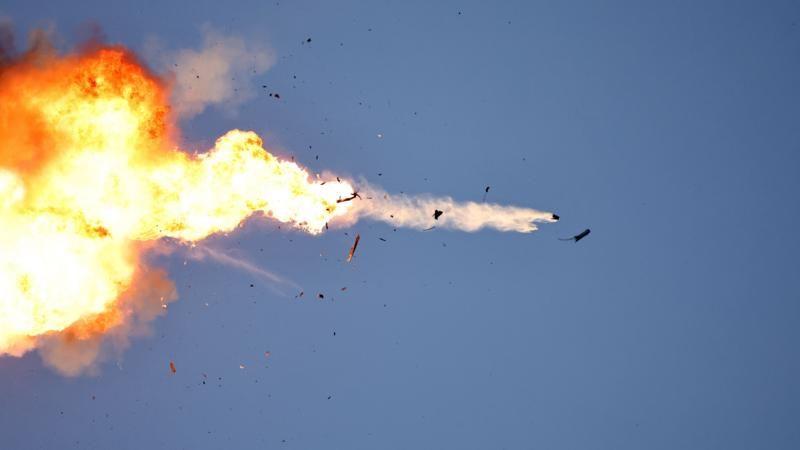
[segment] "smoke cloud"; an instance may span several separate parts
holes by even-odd
[[[218,106],[228,112],[234,112],[236,108],[254,96],[253,79],[270,69],[275,63],[274,53],[267,46],[245,42],[241,37],[223,34],[206,25],[202,28],[203,40],[201,47],[175,50],[166,49],[157,38],[150,38],[146,45],[145,53],[159,72],[165,72],[172,82],[172,108],[181,118],[189,118],[201,113],[210,106]]]

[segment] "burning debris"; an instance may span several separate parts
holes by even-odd
[[[436,209],[433,214],[433,218],[438,221],[439,217],[443,214],[443,211]]]
[[[172,361],[169,362],[169,367],[172,374],[175,374],[176,372],[176,367],[174,362]]]
[[[357,234],[354,241],[353,246],[350,248],[347,259],[347,262],[351,262],[360,240],[360,234]]]
[[[576,235],[569,238],[559,238],[559,240],[566,241],[573,241],[576,243],[591,233],[590,229],[587,229]]]
[[[342,203],[351,201],[357,198],[362,199],[357,191],[354,191],[351,195],[345,198],[341,198],[336,200],[337,203]],[[337,181],[340,181],[338,177],[337,176]]]

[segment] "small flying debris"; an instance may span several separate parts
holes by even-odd
[[[553,213],[552,215],[552,219],[556,221],[560,220],[560,216],[556,214]]]
[[[351,262],[352,259],[357,248],[358,244],[360,240],[360,234],[357,234],[353,245],[350,249],[347,260],[347,262]]]
[[[433,218],[436,220],[440,219],[439,218],[443,213],[443,211],[436,209],[435,210],[433,214]]]
[[[361,198],[357,191],[354,191],[349,197],[337,199],[336,203],[341,203],[354,200],[356,198],[362,199]]]
[[[590,229],[587,229],[582,232],[572,237],[568,238],[559,238],[559,240],[566,241],[573,241],[577,243],[579,241],[585,237],[589,234],[590,234]]]
[[[170,369],[173,374],[176,373],[176,367],[173,361],[170,361],[169,366]]]

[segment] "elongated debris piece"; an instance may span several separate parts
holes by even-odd
[[[353,246],[350,248],[347,260],[347,262],[351,262],[360,240],[360,234],[356,234],[355,240]]]

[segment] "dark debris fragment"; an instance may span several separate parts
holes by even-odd
[[[577,243],[579,241],[588,235],[592,231],[589,229],[587,229],[582,232],[572,237],[568,238],[559,238],[559,240],[566,241],[573,241]]]
[[[357,234],[355,238],[353,246],[350,248],[349,253],[347,258],[347,262],[351,262],[360,240],[360,234]]]

